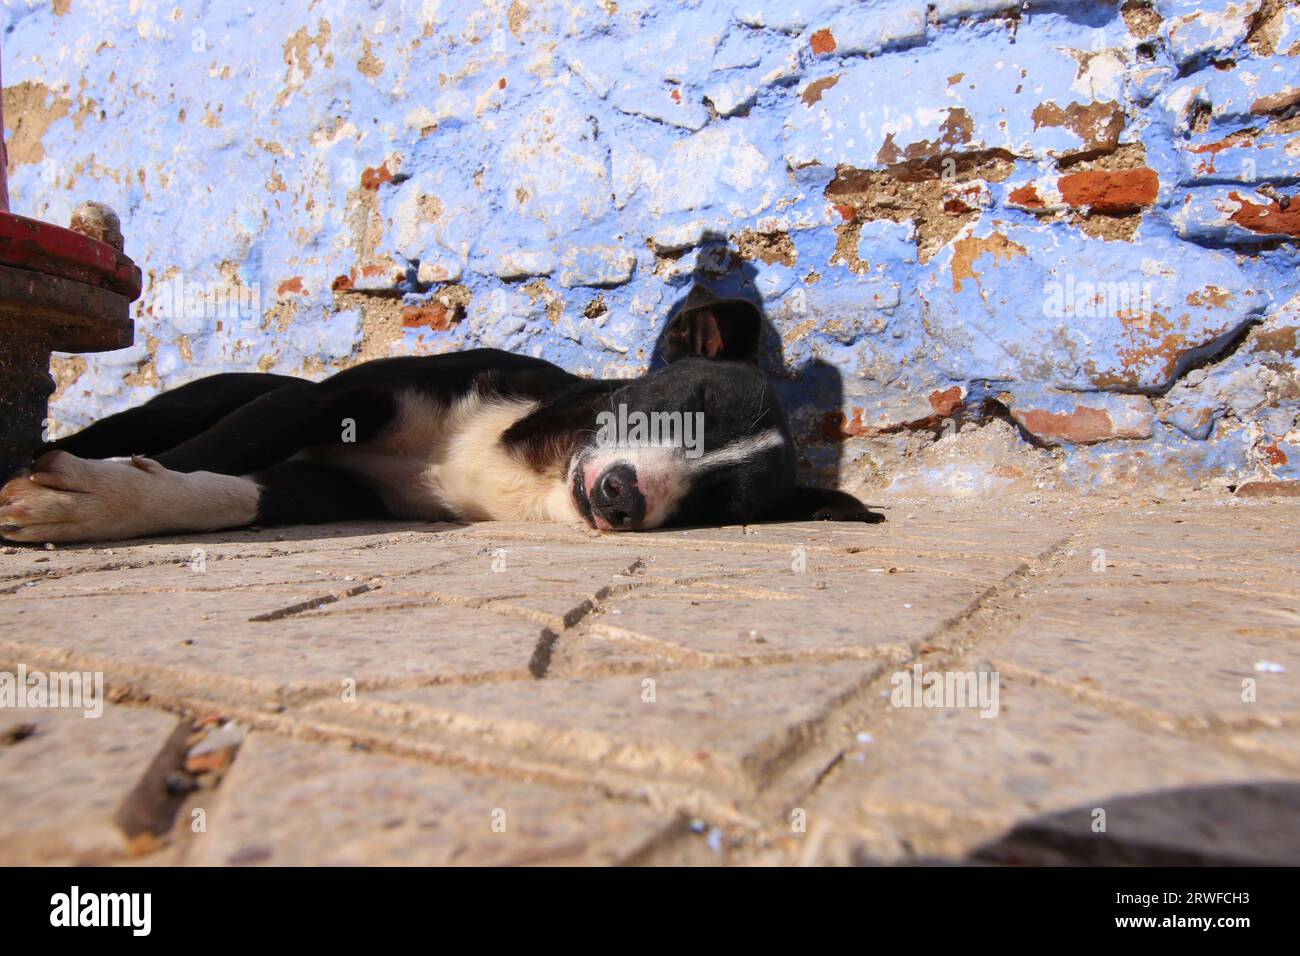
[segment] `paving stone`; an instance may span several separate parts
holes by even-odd
[[[523,673],[538,636],[538,626],[478,610],[429,604],[356,616],[292,614],[277,620],[253,622],[250,618],[297,606],[328,593],[315,586],[143,596],[128,602],[112,595],[46,599],[10,597],[3,606],[7,620],[17,625],[0,638],[0,656],[20,660],[38,652],[63,660],[95,662],[111,682],[130,680],[159,695],[178,694],[259,705],[293,693],[340,693],[346,679],[360,685],[385,681],[428,681],[488,673]]]
[[[882,696],[879,717],[860,729],[871,736],[870,743],[849,743],[845,758],[807,807],[808,834],[818,822],[826,829],[826,859],[886,860],[913,857],[960,859],[1002,839],[1015,825],[1065,811],[1105,809],[1109,830],[1141,828],[1150,818],[1131,797],[1197,787],[1300,780],[1300,774],[1233,753],[1206,740],[1137,726],[1046,687],[1002,676],[997,716],[985,718],[975,708],[895,708]]]
[[[0,579],[19,573],[79,570],[188,562],[194,548],[204,548],[210,559],[271,556],[377,546],[382,544],[451,538],[460,534],[460,526],[443,523],[382,522],[295,526],[290,528],[247,529],[92,545],[62,545],[52,548],[0,545]]]
[[[984,853],[1025,862],[1165,860],[1269,862],[1267,829],[1290,821],[1290,792],[1246,787],[1300,777],[1300,697],[1294,648],[1300,632],[1300,553],[1292,546],[1300,505],[1285,499],[1243,500],[1214,493],[1164,503],[1150,496],[893,501],[884,524],[795,523],[614,534],[555,524],[356,524],[183,536],[102,548],[0,549],[0,663],[103,669],[108,687],[128,685],[140,704],[245,713],[260,729],[210,803],[209,833],[192,847],[190,862],[601,862],[677,859],[670,848],[687,838],[692,862],[868,861]],[[25,802],[23,852],[43,862],[124,860],[125,835],[167,816],[139,784],[178,726],[169,715],[131,707],[164,722],[131,770],[94,791],[107,802],[64,844],[61,803]],[[1001,713],[989,721],[962,711],[892,709],[877,693],[894,670],[959,652],[964,666],[1002,669]],[[514,787],[534,788],[510,806],[547,808],[552,824],[514,845],[479,841],[480,801]],[[685,831],[674,810],[614,801],[614,793],[719,822],[740,817],[764,826],[768,843],[736,830],[721,857]],[[92,739],[56,759],[90,776],[117,770]],[[428,786],[429,806],[474,807],[442,829],[411,809]],[[1079,823],[1104,800],[1114,837],[1092,841]],[[782,833],[789,801],[810,813],[808,834]],[[141,860],[171,863],[185,841],[178,825],[164,850]],[[350,741],[409,755],[404,758],[339,750]],[[1,771],[40,735],[0,749]],[[1243,681],[1253,681],[1254,703],[1242,701]],[[189,569],[200,548],[205,571]]]
[[[178,765],[186,727],[166,713],[104,704],[101,717],[86,717],[80,709],[0,708],[0,865],[62,862],[94,866],[123,858],[128,853],[129,837],[153,820],[165,801],[163,774]]]
[[[468,774],[380,754],[253,734],[242,746],[230,772],[212,798],[203,833],[195,834],[185,861],[195,865],[444,865],[611,864],[630,856],[672,822],[672,815],[643,805],[612,802],[596,791],[571,791],[530,783]]]
[[[781,580],[796,574],[812,575],[856,567],[866,574],[889,573],[924,573],[983,579],[988,578],[990,562],[1000,565],[992,573],[1008,572],[1020,563],[1020,556],[964,552],[958,554],[901,547],[880,547],[849,544],[831,545],[814,535],[794,535],[779,543],[770,540],[748,541],[741,547],[706,542],[668,546],[640,547],[635,552],[642,564],[641,578],[660,581],[710,581],[715,579],[754,575]]]
[[[636,537],[638,541],[644,538],[647,545],[662,544],[669,546],[711,546],[736,549],[769,547],[788,550],[815,543],[819,547],[854,549],[867,553],[898,551],[913,553],[920,551],[963,554],[998,554],[1010,552],[1027,556],[1036,554],[1062,536],[1059,524],[1018,520],[989,522],[989,527],[947,524],[932,517],[927,519],[919,506],[915,513],[900,506],[889,511],[889,519],[883,524],[816,522],[787,523],[681,530],[669,529]]]
[[[93,595],[182,595],[187,593],[302,586],[327,590],[345,588],[358,578],[328,568],[312,567],[297,556],[290,558],[250,560],[216,560],[205,554],[189,555],[184,562],[116,569],[87,570],[38,581],[15,593],[23,597],[44,599]]]
[[[1029,617],[1017,627],[982,644],[981,651],[997,665],[1013,665],[1090,693],[1102,694],[1157,714],[1204,720],[1251,721],[1300,714],[1300,661],[1296,640],[1300,635],[1300,601],[1265,595],[1236,595],[1234,599],[1202,585],[1125,581],[1118,575],[1074,571],[1034,596]]]
[[[617,638],[627,632],[676,644],[692,652],[742,658],[821,653],[898,657],[911,653],[920,643],[936,638],[943,625],[964,613],[986,590],[1015,568],[1015,563],[992,561],[968,562],[969,579],[922,573],[893,573],[868,565],[840,569],[793,573],[789,569],[678,586],[651,586],[609,600],[591,627],[598,633]]]
[[[326,700],[304,707],[302,713],[363,726],[374,723],[413,739],[459,740],[524,753],[534,759],[635,772],[657,778],[710,781],[748,789],[763,783],[815,735],[818,721],[834,703],[853,693],[881,670],[879,665],[863,661],[822,665],[633,673],[593,678],[570,678],[381,691],[359,695],[355,705]]]
[[[607,586],[629,583],[633,578],[626,573],[636,560],[635,553],[558,543],[514,543],[498,547],[478,547],[427,571],[412,566],[402,567],[401,553],[389,555],[370,565],[374,573],[384,577],[384,587],[371,595],[366,603],[379,605],[387,601],[409,601],[412,597],[441,596],[472,600],[512,597],[516,595],[557,593],[590,595]]]

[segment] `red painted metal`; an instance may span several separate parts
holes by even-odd
[[[0,264],[37,271],[112,290],[132,301],[140,296],[142,285],[141,271],[129,258],[108,244],[61,227],[9,213],[0,212]]]
[[[7,152],[3,136],[3,104],[0,100],[0,211],[5,212],[9,211],[9,202],[7,182],[7,167],[8,163]],[[0,75],[0,89],[3,85],[2,75]]]

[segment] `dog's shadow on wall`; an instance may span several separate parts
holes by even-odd
[[[770,377],[790,419],[798,454],[800,480],[825,487],[838,487],[843,451],[839,430],[844,404],[843,376],[835,366],[815,358],[794,367],[787,367],[783,339],[764,309],[757,268],[729,246],[726,235],[709,232],[699,245],[695,265],[685,281],[685,289],[666,312],[650,359],[650,371],[664,367],[681,348],[676,320],[686,311],[711,302],[730,301],[749,306],[730,311],[736,322],[755,326],[738,330],[741,341],[757,339],[758,364]]]

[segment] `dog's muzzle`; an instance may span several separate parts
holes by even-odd
[[[597,526],[604,530],[633,530],[639,527],[645,519],[646,511],[645,498],[638,486],[636,469],[629,463],[624,462],[611,465],[598,475],[587,491],[593,518]]]

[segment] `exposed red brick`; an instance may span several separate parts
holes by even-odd
[[[1069,413],[1055,413],[1039,409],[1013,413],[1016,420],[1030,433],[1041,439],[1057,440],[1080,444],[1093,443],[1116,438],[1114,423],[1109,414],[1101,409],[1081,406]]]
[[[376,190],[384,183],[392,182],[393,176],[386,162],[375,168],[366,168],[361,175],[361,187],[368,190]]]
[[[443,305],[435,301],[424,305],[416,306],[410,306],[403,308],[401,316],[403,326],[409,328],[427,328],[432,330],[443,331],[449,329],[453,323],[453,313]]]
[[[1250,202],[1236,192],[1232,192],[1229,197],[1239,203],[1241,207],[1230,217],[1231,221],[1252,232],[1264,234],[1283,234],[1293,236],[1300,236],[1300,202],[1291,202],[1285,210],[1279,201],[1274,199],[1267,206]]]
[[[395,283],[402,283],[406,277],[404,271],[393,268],[392,263],[387,261],[367,263],[361,266],[360,272],[363,277],[370,278],[378,276],[389,275]]]
[[[1031,209],[1040,209],[1047,205],[1034,187],[1034,183],[1028,183],[1028,185],[1013,189],[1008,197],[1008,202]]]
[[[681,103],[682,97],[679,89],[674,88],[671,92],[671,97],[675,103]]]
[[[506,77],[502,77],[499,81],[498,85],[500,89],[504,89],[508,86]]]
[[[1159,182],[1157,174],[1147,166],[1131,169],[1109,171],[1093,170],[1062,176],[1059,181],[1059,189],[1066,202],[1073,206],[1090,206],[1094,212],[1110,214],[1133,212],[1141,207],[1154,203],[1157,197]]]
[[[1288,463],[1289,459],[1285,452],[1280,448],[1278,444],[1275,443],[1261,446],[1261,451],[1265,454],[1265,459],[1270,466],[1280,466]]]
[[[1240,485],[1236,490],[1235,494],[1240,497],[1300,497],[1300,481],[1252,481]]]
[[[1248,145],[1257,135],[1256,131],[1247,130],[1233,133],[1221,140],[1187,148],[1189,152],[1197,154],[1215,154],[1230,148]]]
[[[810,45],[814,54],[820,55],[824,55],[832,53],[836,50],[837,46],[836,40],[829,29],[822,29],[812,34],[810,41]]]
[[[1012,191],[1008,197],[1009,202],[1027,208],[1040,208],[1046,205],[1033,184],[1028,184]]]
[[[291,293],[296,293],[300,294],[305,292],[302,279],[299,275],[280,282],[277,288],[277,295],[285,295]]]
[[[1064,442],[1076,444],[1087,444],[1118,439],[1142,439],[1151,437],[1154,417],[1149,401],[1134,397],[1128,402],[1129,408],[1119,407],[1119,417],[1114,416],[1108,408],[1079,404],[1067,411],[1056,412],[1041,408],[1013,409],[1012,414],[1015,420],[1032,435],[1049,444]]]
[[[834,208],[844,221],[852,220],[856,214],[853,206],[846,204],[834,204]]]
[[[930,404],[936,415],[942,418],[950,417],[961,407],[963,399],[963,391],[961,386],[954,386],[945,390],[937,390],[930,393],[929,400]]]
[[[331,285],[332,290],[337,291],[341,291],[351,289],[353,285],[353,280],[351,276],[347,275],[339,275],[333,281]]]
[[[825,413],[822,420],[821,435],[824,440],[840,442],[853,438],[886,435],[908,430],[925,430],[937,428],[960,409],[964,400],[962,386],[954,386],[948,389],[933,391],[929,397],[929,403],[934,414],[910,420],[886,422],[874,425],[863,422],[864,408],[852,408],[850,415],[842,411]]]

